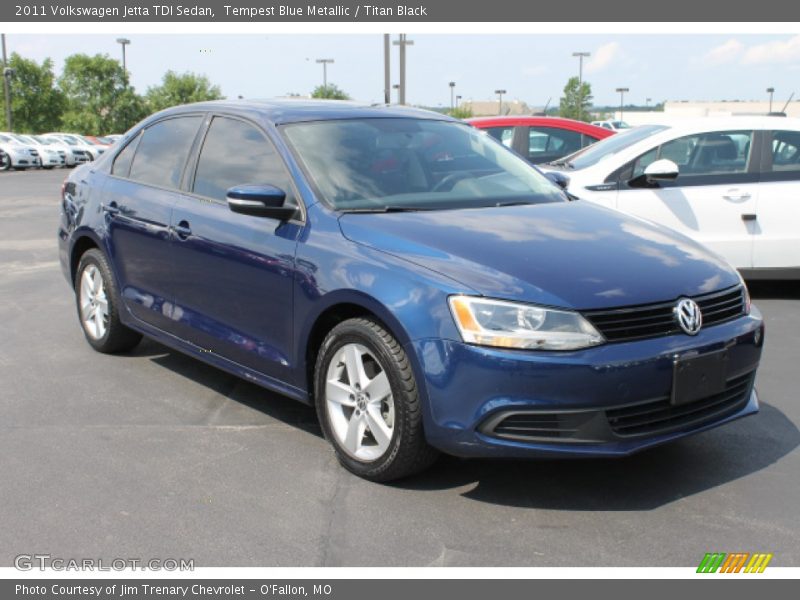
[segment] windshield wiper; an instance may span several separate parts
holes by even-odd
[[[558,160],[547,163],[547,165],[551,166],[560,167],[566,167],[570,169],[574,169],[575,168],[573,164],[573,163],[560,159],[562,160]]]
[[[355,213],[359,214],[382,213],[418,212],[421,211],[436,210],[432,208],[397,206],[382,206],[384,207],[348,209],[341,209],[343,213],[348,214]]]

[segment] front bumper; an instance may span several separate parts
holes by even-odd
[[[623,343],[612,343],[576,352],[539,352],[490,349],[448,340],[418,340],[408,346],[416,358],[425,398],[425,428],[427,441],[444,452],[459,456],[621,456],[688,435],[757,412],[758,402],[753,383],[763,344],[763,321],[755,306],[748,316],[705,329],[696,336],[675,335]],[[674,358],[728,349],[727,389],[722,393],[678,406],[670,404]]]

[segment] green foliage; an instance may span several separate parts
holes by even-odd
[[[590,110],[592,98],[591,85],[586,82],[580,83],[578,77],[572,77],[568,81],[564,89],[564,96],[560,98],[559,116],[579,120],[590,121]]]
[[[147,106],[150,111],[154,112],[168,108],[172,106],[189,103],[222,99],[224,98],[219,87],[212,85],[206,76],[187,72],[183,74],[178,74],[170,70],[164,74],[161,85],[148,88],[146,95]]]
[[[311,98],[322,99],[349,100],[350,96],[348,95],[334,84],[330,83],[326,86],[318,86],[312,91]]]
[[[147,114],[143,99],[130,87],[127,75],[118,61],[111,58],[107,55],[94,55],[77,54],[67,57],[59,84],[66,98],[66,109],[62,118],[62,127],[67,130],[93,135],[124,132]]]
[[[56,88],[52,62],[49,58],[44,60],[41,65],[32,60],[26,59],[13,52],[7,65],[14,70],[14,75],[11,79],[11,103],[14,131],[22,133],[39,133],[56,129],[60,126],[61,116],[64,106],[64,97],[60,90]],[[0,92],[0,115],[5,129],[5,96]]]
[[[452,109],[447,110],[446,114],[458,119],[465,119],[473,117],[473,110],[469,107],[460,106]]]

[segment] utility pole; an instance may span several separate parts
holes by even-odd
[[[13,70],[8,66],[5,34],[2,34],[2,49],[3,69],[4,91],[6,114],[7,128],[9,132],[13,131],[10,86],[10,79],[13,74]]]
[[[124,38],[117,38],[116,41],[118,43],[122,46],[122,62],[123,70],[126,75],[128,74],[127,70],[126,61],[126,46],[132,42],[128,39]]]
[[[399,81],[399,105],[406,105],[406,46],[414,45],[413,40],[408,40],[405,34],[399,34],[398,40],[394,41],[393,44],[399,46]]]
[[[616,88],[616,92],[620,93],[620,119],[618,120],[622,121],[623,119],[624,93],[629,92],[629,88],[625,87],[618,87],[620,88]]]
[[[323,64],[323,88],[327,89],[327,65],[335,62],[334,59],[316,59],[316,64]]]
[[[583,118],[583,99],[582,76],[582,71],[583,59],[591,56],[591,52],[573,52],[571,56],[579,58],[579,88],[578,93],[579,99],[578,114],[578,118],[581,119]]]
[[[774,87],[770,87],[766,89],[767,93],[769,93],[770,96],[769,101],[769,113],[772,113],[773,100],[773,96],[775,89]]]
[[[496,92],[494,93],[498,95],[498,115],[502,115],[502,96],[508,92],[504,89],[498,89],[494,91]]]
[[[390,38],[390,34],[384,34],[384,104],[391,104],[391,88],[390,65],[390,51],[391,47]]]

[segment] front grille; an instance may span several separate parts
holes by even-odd
[[[673,313],[675,302],[668,302],[606,310],[590,311],[582,313],[610,343],[663,336],[681,332]],[[721,291],[692,297],[701,309],[704,327],[716,325],[737,318],[745,313],[744,287],[740,286]]]
[[[32,149],[30,150],[29,151],[30,155],[35,156],[33,157],[38,157],[39,155],[38,151],[33,149]]]
[[[724,391],[693,402],[681,405],[673,405],[668,397],[639,404],[608,410],[606,416],[613,432],[619,436],[651,435],[670,431],[675,429],[698,425],[721,418],[738,410],[748,401],[753,382],[754,371],[728,380]]]

